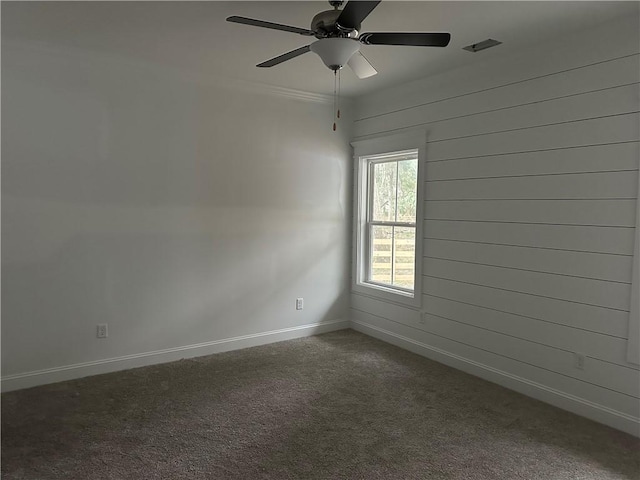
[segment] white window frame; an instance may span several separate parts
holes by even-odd
[[[426,131],[415,132],[377,137],[351,142],[354,149],[354,232],[352,284],[352,291],[358,293],[420,309],[422,301],[422,257],[424,217],[423,213],[424,201],[423,197],[426,143]],[[417,151],[418,162],[416,204],[414,287],[413,291],[366,281],[368,264],[367,226],[368,214],[368,192],[370,188],[368,181],[368,166],[377,157],[406,151]]]

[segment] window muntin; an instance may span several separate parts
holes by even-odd
[[[363,282],[400,291],[409,294],[413,293],[415,285],[417,188],[418,184],[418,150],[413,150],[368,157],[365,157],[367,176],[365,242],[366,261]]]

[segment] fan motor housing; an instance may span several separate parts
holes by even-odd
[[[328,10],[319,13],[313,17],[310,29],[316,33],[316,38],[337,37],[343,37],[356,38],[358,34],[359,25],[354,29],[345,29],[340,27],[336,22],[342,11],[340,10]]]

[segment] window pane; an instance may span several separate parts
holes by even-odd
[[[392,243],[393,227],[372,226],[371,237],[371,248],[370,281],[391,285],[392,277]]]
[[[395,221],[396,209],[396,188],[397,162],[387,162],[383,163],[373,163],[372,169],[373,171],[372,220],[377,221]]]
[[[393,244],[394,249],[393,262],[393,285],[404,288],[410,289],[414,289],[415,261],[415,228],[403,227],[394,227],[395,237]]]
[[[367,259],[366,278],[357,280],[386,286],[393,290],[413,291],[415,289],[416,261],[416,236],[418,180],[418,150],[412,150],[382,154],[364,159],[367,165],[366,208],[366,221],[362,232],[366,239],[366,251],[370,257]]]
[[[417,172],[417,159],[407,160],[398,162],[398,181],[397,208],[398,212],[397,221],[400,222],[415,223],[416,219],[416,206]]]

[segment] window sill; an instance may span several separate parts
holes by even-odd
[[[369,296],[377,299],[410,307],[419,309],[421,305],[420,299],[421,301],[420,295],[415,292],[409,292],[375,284],[358,282],[352,286],[352,292]]]

